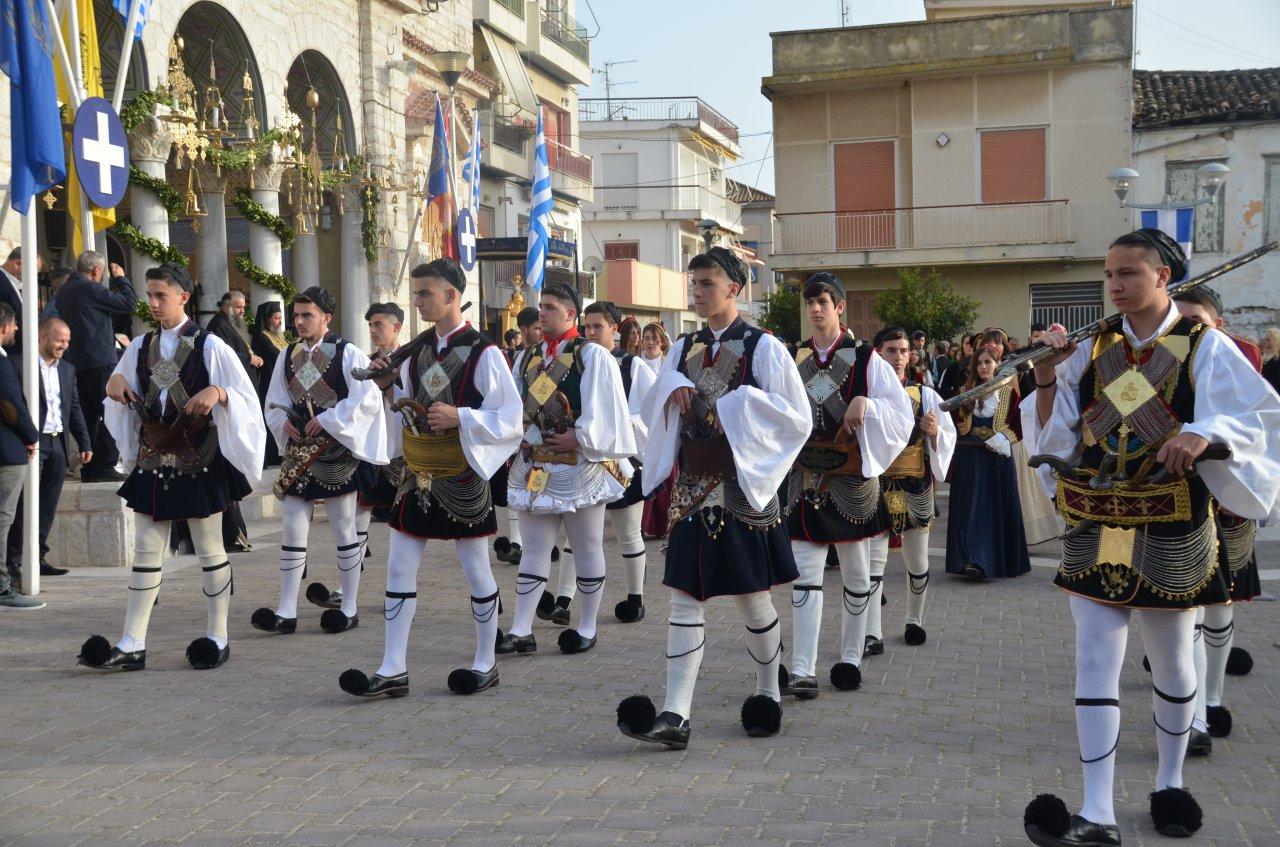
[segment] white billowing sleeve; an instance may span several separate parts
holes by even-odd
[[[642,457],[646,451],[648,436],[648,429],[643,416],[643,408],[648,395],[656,384],[657,375],[651,367],[645,364],[639,355],[631,358],[631,385],[628,404],[637,449],[635,456]]]
[[[242,364],[226,343],[216,336],[208,333],[204,346],[205,364],[210,377],[210,384],[224,389],[227,395],[227,405],[214,404],[212,414],[222,455],[255,486],[262,477],[266,438],[266,430],[257,393]]]
[[[855,430],[862,456],[862,475],[869,479],[879,476],[906,447],[915,424],[910,399],[892,367],[873,351],[867,361],[867,405],[864,423]]]
[[[475,386],[484,398],[479,408],[458,408],[460,436],[463,451],[471,467],[484,479],[490,479],[519,446],[522,434],[523,405],[510,369],[498,346],[490,346],[482,353],[473,378]]]
[[[264,419],[269,432],[275,438],[279,453],[284,454],[290,440],[283,430],[288,417],[282,410],[270,408],[273,403],[289,408],[293,403],[287,389],[284,374],[285,362],[291,348],[286,348],[277,358],[265,399],[264,412]]]
[[[357,458],[375,465],[385,465],[389,463],[384,401],[380,390],[372,380],[357,380],[350,374],[353,368],[367,368],[369,364],[368,356],[354,344],[348,343],[343,347],[342,375],[347,384],[348,396],[333,407],[317,414],[316,418],[328,434],[354,454]]]
[[[613,355],[597,344],[584,344],[581,349],[583,368],[581,391],[582,401],[581,414],[575,422],[580,449],[587,461],[596,462],[629,458],[637,453],[636,440],[630,422],[630,415],[619,369]]]
[[[109,397],[104,397],[103,422],[114,440],[123,462],[125,474],[130,474],[136,463],[139,444],[140,417],[127,405],[119,403]],[[134,338],[119,361],[112,375],[122,374],[126,379],[131,390],[139,397],[145,396],[137,381],[137,360],[139,348],[146,334]]]
[[[403,456],[403,413],[392,411],[391,405],[402,398],[415,396],[412,390],[414,385],[410,373],[410,365],[412,357],[402,363],[397,381],[391,385],[389,399],[387,394],[383,394],[387,439],[387,454],[389,459]]]
[[[693,384],[686,376],[678,371],[678,364],[689,342],[687,338],[675,341],[664,360],[655,382],[642,402],[641,415],[648,433],[643,457],[645,471],[642,476],[642,491],[646,496],[670,477],[678,450],[682,415],[674,404],[668,406],[668,401],[674,391],[680,388],[692,388]]]
[[[1022,417],[1022,429],[1028,455],[1051,454],[1069,462],[1081,442],[1081,412],[1078,402],[1080,380],[1091,361],[1092,345],[1086,342],[1078,347],[1072,355],[1057,365],[1055,370],[1057,388],[1051,414],[1042,426],[1039,421],[1037,410],[1037,392],[1031,394],[1021,402],[1019,411]],[[1042,488],[1050,499],[1056,496],[1057,484],[1048,466],[1041,466],[1036,472]]]
[[[945,480],[956,447],[957,432],[951,415],[940,410],[939,406],[942,400],[939,394],[931,388],[921,387],[922,402],[921,407],[922,414],[933,412],[937,418],[939,431],[936,436],[936,445],[930,441],[928,452],[931,470],[936,481],[941,482]]]
[[[811,432],[812,418],[808,397],[793,359],[782,344],[771,335],[764,334],[756,346],[752,361],[753,376],[760,387],[740,386],[725,394],[716,402],[716,414],[733,451],[739,484],[753,509],[763,511],[775,496]],[[659,479],[665,479],[659,467]]]
[[[1257,373],[1228,336],[1216,329],[1205,333],[1195,351],[1191,369],[1195,387],[1194,421],[1183,425],[1182,431],[1199,435],[1211,443],[1223,443],[1232,450],[1231,458],[1221,461],[1205,461],[1197,465],[1198,472],[1215,498],[1224,508],[1241,517],[1260,520],[1267,518],[1280,492],[1280,399],[1261,375]]]

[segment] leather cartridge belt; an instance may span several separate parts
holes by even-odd
[[[1164,483],[1143,485],[1135,489],[1113,488],[1102,490],[1092,489],[1086,480],[1079,480],[1064,476],[1059,478],[1057,498],[1061,512],[1072,521],[1088,519],[1102,524],[1125,525],[1187,521],[1192,518],[1190,490],[1187,479],[1181,478]]]
[[[211,431],[198,447],[195,437],[207,428],[211,429],[210,416],[190,417],[183,414],[171,425],[151,420],[142,422],[137,464],[145,470],[154,470],[161,467],[172,467],[187,471],[199,470],[207,467],[216,450],[217,442]]]
[[[860,449],[855,438],[838,438],[833,442],[811,440],[804,445],[797,458],[796,465],[800,470],[808,473],[832,476],[861,475],[862,465]]]
[[[919,478],[926,475],[927,469],[924,446],[922,442],[907,447],[901,452],[884,472],[884,476],[891,478]]]
[[[406,428],[402,433],[402,440],[405,464],[418,477],[441,478],[457,476],[467,471],[469,466],[462,448],[459,429],[448,430],[441,434],[427,433],[415,434]]]
[[[680,444],[680,466],[685,473],[697,477],[736,478],[736,468],[731,446],[727,438],[720,436],[702,438],[682,436]]]

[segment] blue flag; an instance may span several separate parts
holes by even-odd
[[[55,35],[44,4],[33,0],[0,0],[0,69],[11,81],[10,108],[11,112],[12,173],[10,181],[11,204],[22,215],[27,215],[33,197],[62,181],[66,174],[64,144],[52,62]]]
[[[137,0],[140,4],[140,8],[135,31],[135,38],[141,39],[143,32],[153,0]],[[113,0],[113,5],[116,11],[120,13],[123,18],[126,26],[128,20],[131,4],[135,0]]]
[[[549,243],[548,223],[554,204],[541,109],[539,109],[532,175],[530,218],[527,251],[525,281],[533,292],[541,292]]]

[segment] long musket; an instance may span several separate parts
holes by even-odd
[[[419,333],[416,337],[387,356],[388,366],[380,369],[373,367],[363,368],[357,367],[352,369],[351,373],[352,377],[358,380],[366,380],[379,378],[397,373],[403,363],[425,346],[430,328]],[[461,306],[464,312],[471,307],[472,303],[466,302]]]
[[[1041,342],[1027,351],[1005,359],[991,379],[940,404],[942,411],[949,412],[972,403],[1012,382],[1038,363],[1054,356],[1059,352]],[[1257,259],[1280,246],[1280,242],[1271,242],[1234,258],[1196,277],[1167,285],[1168,295],[1172,298],[1204,284]],[[1068,334],[1068,341],[1079,343],[1120,327],[1123,316],[1117,313],[1076,330]]]

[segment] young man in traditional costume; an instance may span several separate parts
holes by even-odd
[[[510,461],[490,480],[495,504],[499,509],[500,524],[505,522],[508,535],[496,537],[493,546],[498,561],[519,566],[522,556],[522,538],[519,522],[519,512],[508,508],[506,499]],[[521,309],[517,316],[517,325],[520,335],[520,345],[512,358],[511,371],[516,378],[518,389],[521,375],[530,353],[543,341],[538,307],[530,306]],[[557,557],[553,549],[553,562]],[[500,520],[505,514],[505,521]]]
[[[752,736],[776,735],[781,725],[779,678],[781,643],[778,615],[769,596],[772,587],[796,580],[797,570],[777,494],[812,429],[810,403],[792,357],[778,340],[740,318],[735,298],[746,287],[747,271],[740,259],[727,248],[713,247],[690,261],[694,307],[707,326],[680,339],[671,349],[646,404],[644,417],[650,432],[645,455],[645,488],[652,490],[668,478],[679,461],[663,583],[672,590],[668,631],[666,701],[660,714],[648,697],[638,695],[622,700],[617,709],[619,730],[628,737],[677,749],[688,746],[694,686],[702,658],[706,604],[714,596],[733,596],[747,629],[746,644],[756,670],[756,692],[744,702],[740,716],[745,731]]]
[[[466,286],[465,273],[455,260],[444,258],[415,267],[411,273],[412,296],[423,322],[434,323],[422,348],[407,358],[395,375],[379,379],[392,392],[391,411],[402,424],[393,429],[389,453],[404,460],[406,467],[392,507],[385,605],[386,635],[382,665],[371,677],[353,668],[340,676],[342,690],[361,697],[396,697],[408,694],[407,645],[417,605],[417,574],[428,540],[452,540],[470,591],[470,607],[475,626],[476,648],[471,666],[452,671],[447,686],[457,694],[471,694],[499,684],[495,659],[499,598],[488,555],[488,538],[498,530],[488,481],[519,445],[522,421],[520,397],[502,351],[462,318],[462,299]],[[380,356],[373,364],[381,367],[386,361]]]
[[[187,650],[187,658],[196,669],[217,668],[229,659],[227,620],[233,582],[231,568],[222,544],[222,511],[249,494],[261,475],[266,433],[255,390],[237,356],[224,342],[200,328],[184,311],[195,287],[183,267],[165,263],[146,272],[147,304],[160,327],[133,339],[108,382],[104,420],[130,472],[119,492],[135,513],[135,553],[123,636],[113,648],[103,636],[94,635],[81,647],[80,664],[103,671],[136,671],[145,668],[147,625],[162,582],[162,560],[173,520],[187,520],[202,573],[207,609],[206,635],[192,641]]]
[[[1196,683],[1192,644],[1197,606],[1226,602],[1229,589],[1219,562],[1213,501],[1245,519],[1265,518],[1280,491],[1280,401],[1226,335],[1179,314],[1166,291],[1169,282],[1185,276],[1186,258],[1177,243],[1157,229],[1141,229],[1113,241],[1104,263],[1108,293],[1123,318],[1120,328],[1079,346],[1058,331],[1040,339],[1060,352],[1035,367],[1036,395],[1022,406],[1032,454],[1056,455],[1062,462],[1056,487],[1045,470],[1040,475],[1070,525],[1055,583],[1068,592],[1076,629],[1075,711],[1083,772],[1084,802],[1078,814],[1070,814],[1060,798],[1041,794],[1026,809],[1023,826],[1034,844],[1056,847],[1121,844],[1113,806],[1114,767],[1120,736],[1119,680],[1131,616],[1138,616],[1150,665],[1158,763],[1150,810],[1155,829],[1166,836],[1186,837],[1201,828],[1202,810],[1183,785],[1182,768],[1195,711]]]
[[[509,470],[508,508],[518,511],[524,545],[516,581],[517,601],[511,629],[497,644],[498,654],[537,652],[532,622],[550,571],[552,549],[562,525],[576,552],[577,586],[583,598],[578,627],[562,631],[557,642],[562,652],[572,654],[591,650],[597,642],[596,623],[604,585],[603,529],[605,505],[621,497],[629,483],[630,459],[637,451],[631,418],[618,366],[606,349],[579,336],[577,325],[581,304],[578,292],[567,285],[553,282],[543,286],[539,306],[543,341],[525,357],[519,377],[523,393],[524,441]]]
[[[276,609],[260,608],[252,614],[252,626],[266,632],[289,634],[297,628],[297,596],[308,566],[308,537],[316,500],[323,500],[337,549],[340,589],[335,593],[319,582],[309,584],[306,599],[325,609],[320,625],[325,632],[339,633],[358,626],[357,594],[363,563],[363,545],[356,531],[357,492],[373,487],[376,466],[388,464],[383,397],[374,382],[357,380],[351,370],[369,366],[367,354],[328,329],[337,306],[331,294],[315,285],[293,298],[294,327],[298,337],[279,357],[267,395],[266,423],[281,449],[283,459],[275,491],[283,500],[280,601]]]
[[[843,283],[831,273],[821,272],[809,277],[802,292],[814,335],[797,348],[796,364],[807,393],[814,431],[796,461],[788,484],[787,527],[799,575],[792,587],[794,647],[790,672],[780,674],[782,693],[806,700],[819,695],[816,665],[823,604],[823,575],[830,545],[834,545],[840,565],[842,607],[840,661],[830,669],[830,683],[840,690],[857,690],[862,684],[860,669],[871,590],[869,569],[871,539],[889,530],[889,512],[882,502],[879,477],[906,445],[913,423],[909,398],[893,369],[867,342],[856,340],[840,321],[847,303]]]

